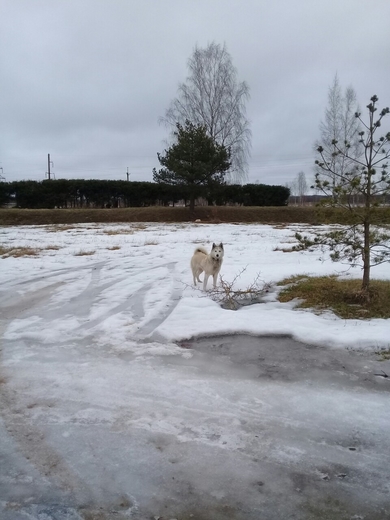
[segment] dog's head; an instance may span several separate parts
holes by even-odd
[[[211,257],[215,260],[221,261],[224,255],[224,248],[222,242],[218,245],[217,245],[214,243],[213,242],[211,253],[210,252]]]

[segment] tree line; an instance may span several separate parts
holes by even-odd
[[[289,189],[283,186],[258,184],[235,185],[227,184],[190,186],[186,185],[172,185],[165,183],[143,182],[133,182],[110,180],[101,180],[60,179],[54,180],[33,181],[29,180],[0,183],[0,205],[12,203],[15,207],[32,209],[75,208],[103,208],[126,207],[140,207],[157,205],[168,206],[174,206],[180,203],[188,205],[193,192],[200,203],[212,205],[274,206],[286,206],[290,194]]]

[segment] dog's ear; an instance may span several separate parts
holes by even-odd
[[[217,246],[215,245],[217,244],[213,243],[212,248],[213,249]]]
[[[221,241],[219,248],[220,247],[222,249],[224,249],[223,244]]]

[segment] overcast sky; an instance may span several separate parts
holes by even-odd
[[[177,93],[177,86],[187,77],[187,62],[196,45],[204,47],[211,42],[225,44],[238,71],[238,79],[249,84],[251,97],[247,105],[247,116],[251,122],[252,150],[247,181],[281,185],[290,182],[303,170],[311,183],[314,162],[313,143],[319,136],[319,125],[324,116],[329,88],[337,72],[342,89],[352,85],[363,110],[373,93],[378,95],[380,108],[390,105],[390,0],[158,0],[0,0],[0,174],[8,181],[26,179],[43,180],[47,171],[47,157],[50,152],[55,178],[76,178],[125,179],[128,167],[131,181],[152,181],[152,169],[159,166],[156,154],[164,150],[168,130],[157,123]]]

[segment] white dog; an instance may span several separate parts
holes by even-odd
[[[223,260],[224,252],[223,244],[221,243],[217,245],[213,243],[211,251],[209,254],[203,247],[196,248],[191,259],[191,266],[194,284],[196,286],[197,281],[201,283],[199,276],[204,271],[203,290],[205,291],[207,286],[208,278],[213,275],[213,286],[216,287],[218,274],[219,274]]]

